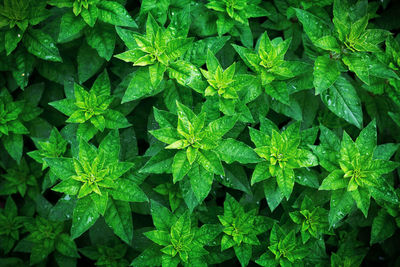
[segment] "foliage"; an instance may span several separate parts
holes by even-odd
[[[0,266],[160,266],[164,267],[191,266],[336,266],[399,265],[400,219],[400,134],[400,2],[392,0],[373,1],[361,0],[139,0],[0,0],[0,165]]]

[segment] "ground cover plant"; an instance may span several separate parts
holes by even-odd
[[[0,266],[108,266],[113,267],[136,266],[188,267],[223,266],[328,266],[337,267],[370,266],[400,266],[400,2],[393,0],[368,1],[364,0],[110,0],[0,0]]]

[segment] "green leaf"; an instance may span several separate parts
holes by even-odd
[[[77,138],[81,138],[86,141],[88,141],[94,137],[94,136],[98,131],[98,129],[91,123],[82,123],[84,124],[79,124],[78,127],[76,135],[77,135]]]
[[[398,149],[400,145],[398,144],[391,143],[387,143],[387,144],[378,145],[375,149],[374,151],[373,158],[376,159],[390,160],[390,159],[393,155]]]
[[[120,143],[119,132],[116,130],[111,130],[104,138],[99,145],[99,151],[103,151],[107,160],[108,159],[109,162],[115,163],[114,162],[119,159],[120,149]]]
[[[93,194],[89,194],[92,199],[93,203],[94,203],[98,213],[103,216],[104,216],[107,206],[109,195],[108,197],[108,192],[104,193],[101,194],[103,195],[100,195],[95,193]],[[78,195],[78,198],[80,198],[80,194],[82,190],[83,186],[82,187]]]
[[[308,170],[305,168],[295,169],[296,183],[313,188],[314,188],[318,189],[320,186],[318,177],[319,177],[318,173],[310,169]]]
[[[172,226],[171,229],[171,238],[177,240],[178,240],[183,236],[190,233],[191,231],[191,222],[189,212],[186,211],[178,218]]]
[[[249,128],[249,132],[251,140],[255,145],[256,147],[269,146],[270,144],[270,137],[272,134],[272,129],[268,131],[264,129],[264,131],[261,131],[255,129],[253,128]],[[263,126],[262,119],[260,119],[261,126],[260,127],[261,130],[263,129]],[[279,129],[275,129],[273,130],[279,131]],[[269,133],[264,133],[267,132]]]
[[[30,53],[44,60],[52,61],[57,62],[61,62],[63,61],[60,55],[57,47],[52,38],[47,34],[40,30],[30,29],[24,34],[23,41],[26,48]]]
[[[160,128],[168,128],[166,127],[176,128],[177,126],[177,116],[174,114],[170,113],[166,111],[160,110],[154,107],[153,109],[154,111],[154,117],[158,124],[159,124]],[[173,104],[176,105],[176,103]]]
[[[217,138],[221,138],[223,136],[230,130],[234,127],[237,121],[237,117],[235,116],[224,116],[220,118],[209,123],[208,128],[213,137]]]
[[[119,27],[115,27],[118,35],[122,40],[127,47],[132,50],[138,48],[138,46],[135,40],[135,36],[133,31]]]
[[[287,84],[284,82],[275,82],[265,85],[265,89],[267,94],[281,102],[285,104],[289,105],[289,92]]]
[[[12,54],[14,54],[15,60],[15,68],[12,73],[14,78],[19,86],[22,88],[26,87],[28,84],[29,75],[33,70],[33,66],[35,61],[35,57],[28,53],[23,49],[18,49]]]
[[[315,61],[314,66],[314,70],[313,74],[314,76],[314,80],[315,94],[319,94],[323,92],[334,84],[340,75],[339,65],[335,59],[331,59],[329,55],[325,55],[323,56],[319,56]]]
[[[169,128],[163,128],[151,131],[150,130],[151,135],[152,135],[160,141],[164,143],[171,144],[172,144],[182,139],[182,137],[180,136],[175,128],[167,127]]]
[[[81,45],[78,51],[77,61],[78,63],[78,71],[79,83],[83,83],[92,77],[99,71],[103,64],[104,64],[105,60],[98,55],[97,51],[89,46],[85,43]]]
[[[124,115],[118,111],[107,109],[103,115],[104,117],[105,123],[105,127],[109,129],[115,129],[126,128],[130,126],[132,126],[131,125]]]
[[[56,204],[52,207],[49,213],[49,220],[54,221],[64,221],[68,220],[72,217],[74,208],[76,203],[76,200],[66,193],[64,197],[59,199]]]
[[[31,249],[30,261],[30,265],[38,264],[39,263],[48,257],[48,256],[54,249],[52,242],[46,242],[41,243],[34,243],[34,244]]]
[[[262,254],[259,259],[258,258],[255,262],[260,265],[263,266],[267,267],[271,266],[276,266],[278,264],[275,258],[271,252],[267,252],[263,254]]]
[[[339,76],[335,83],[329,88],[321,93],[321,98],[324,103],[334,114],[361,129],[363,121],[363,117],[361,105],[361,102],[354,87],[345,77]]]
[[[372,155],[373,152],[377,144],[377,134],[376,123],[374,119],[373,121],[368,124],[360,133],[355,143],[357,146],[359,151],[362,151],[363,154],[368,155]]]
[[[175,151],[169,150],[160,150],[156,155],[152,156],[150,160],[140,169],[140,172],[145,173],[171,173],[171,165],[172,167]]]
[[[78,194],[79,189],[80,190],[82,183],[72,179],[66,179],[68,180],[64,180],[59,183],[52,188],[53,191],[64,193],[70,195],[74,195]]]
[[[339,189],[346,188],[348,184],[348,180],[342,176],[344,176],[343,170],[337,169],[329,174],[322,182],[321,187],[320,185],[319,190],[335,190]]]
[[[177,267],[180,261],[180,258],[178,257],[172,257],[168,255],[162,255],[162,262],[161,266],[170,267]]]
[[[61,157],[57,158],[45,158],[44,160],[49,166],[51,171],[58,177],[62,180],[67,180],[69,179],[76,174],[73,162],[74,161],[70,158],[66,158]]]
[[[379,187],[370,187],[369,189],[372,197],[377,200],[382,200],[386,201],[390,203],[397,204],[399,203],[399,200],[395,191],[392,186],[387,183],[388,182],[384,182],[380,184]]]
[[[358,189],[350,192],[353,198],[356,203],[357,207],[361,210],[365,217],[366,219],[368,215],[368,211],[370,204],[370,194],[368,190],[362,187],[358,187]]]
[[[117,2],[111,1],[100,1],[96,6],[98,9],[98,19],[106,23],[108,23],[116,26],[120,26],[137,28],[137,25],[123,6]]]
[[[208,171],[200,165],[197,164],[192,167],[188,173],[188,177],[190,178],[190,183],[193,191],[199,203],[200,203],[206,198],[209,193],[210,192],[214,176],[214,174]]]
[[[184,57],[185,60],[194,64],[195,66],[200,67],[205,64],[208,56],[208,50],[212,54],[216,54],[225,44],[230,38],[230,36],[221,36],[219,37],[210,37],[201,39],[193,43],[191,48],[186,53]],[[208,67],[209,71],[211,69]]]
[[[251,185],[255,184],[255,183],[263,181],[271,177],[271,175],[269,171],[269,164],[266,162],[262,162],[257,164],[253,172],[251,180]]]
[[[201,79],[202,76],[200,71],[197,68],[197,67],[188,62],[181,60],[177,60],[179,61],[173,62],[168,66],[168,71],[170,78],[175,79],[180,84],[184,86],[187,86],[194,89],[200,92],[203,86],[203,83]]]
[[[122,103],[124,103],[139,99],[146,96],[146,97],[157,93],[163,90],[165,85],[162,81],[159,85],[152,85],[150,76],[148,68],[143,67],[138,70],[132,74],[131,80],[128,86],[122,99]]]
[[[323,49],[327,49],[323,46],[321,44],[320,46],[318,41],[322,38],[328,36],[330,36],[332,32],[331,25],[324,20],[318,17],[307,11],[300,9],[295,9],[298,20],[299,19],[303,26],[304,30],[307,35],[315,45],[319,46]]]
[[[4,146],[6,150],[12,158],[13,159],[19,163],[22,157],[23,151],[23,139],[22,135],[18,134],[10,134],[7,136],[2,137],[2,139]]]
[[[234,246],[234,249],[236,256],[238,259],[242,267],[243,266],[247,266],[251,258],[252,254],[252,246],[248,244],[244,243],[243,243],[239,246]]]
[[[56,240],[55,243],[55,247],[57,251],[66,256],[71,257],[79,257],[79,254],[78,254],[76,245],[69,235],[65,234],[60,234]]]
[[[112,57],[115,45],[116,38],[115,31],[110,25],[97,23],[93,28],[89,29],[86,38],[88,44],[98,52],[99,56],[109,61]]]
[[[276,176],[277,184],[280,189],[282,193],[288,200],[293,190],[295,179],[294,172],[292,169],[286,168],[284,169],[283,169],[281,173],[280,173]]]
[[[82,30],[85,28],[86,24],[81,18],[76,16],[71,12],[67,12],[61,17],[60,30],[58,36],[58,40],[56,40],[60,43],[64,43],[69,42],[80,37],[82,34]]]
[[[154,266],[161,266],[162,262],[161,261],[161,253],[159,249],[159,248],[154,247],[150,247],[150,248],[145,249],[142,253],[131,262],[130,266],[145,266],[149,265]]]
[[[93,5],[89,5],[87,9],[83,8],[80,14],[84,21],[91,27],[95,26],[98,16],[98,9],[97,7]]]
[[[280,189],[277,185],[276,179],[267,179],[263,184],[264,194],[266,198],[267,202],[268,205],[271,211],[271,212],[275,210],[276,207],[280,204],[284,197],[284,196]]]
[[[191,47],[193,40],[193,38],[176,38],[171,40],[167,43],[166,52],[166,53],[171,60],[175,60],[179,58]],[[184,62],[186,61],[181,61]]]
[[[259,161],[261,160],[252,148],[241,142],[231,138],[222,141],[217,148],[217,152],[220,156],[222,160],[229,164],[235,161],[244,164],[261,162]]]
[[[385,210],[381,209],[373,220],[371,230],[371,236],[370,243],[371,245],[377,243],[382,242],[389,238],[395,233],[396,227],[394,220]]]
[[[17,48],[17,46],[22,39],[23,37],[23,32],[20,30],[16,28],[15,28],[7,30],[4,37],[4,46],[8,57],[16,48]]]
[[[200,227],[199,231],[196,232],[196,236],[193,239],[202,244],[207,245],[213,241],[221,232],[222,229],[221,229],[220,225],[210,224],[205,224]]]
[[[164,230],[169,231],[172,226],[174,221],[175,221],[175,217],[171,212],[171,211],[157,202],[152,200],[151,203],[151,209],[150,209],[153,220],[154,226],[159,230]]]
[[[80,236],[85,232],[91,227],[92,227],[99,217],[100,215],[97,210],[92,200],[89,196],[87,196],[80,199],[76,202],[76,206],[74,209],[72,221],[71,232],[71,238],[74,239]]]
[[[342,58],[344,63],[348,66],[349,70],[354,72],[362,81],[368,85],[370,85],[373,80],[373,76],[385,79],[399,79],[398,75],[391,69],[386,65],[379,61],[377,58],[366,53],[353,53]]]
[[[237,164],[234,164],[230,165],[226,165],[225,168],[225,176],[217,176],[218,179],[221,178],[220,182],[225,186],[235,189],[240,190],[250,195],[252,195],[251,187],[250,187],[247,175],[243,167]]]
[[[171,243],[170,238],[169,232],[165,231],[155,230],[147,232],[144,233],[144,235],[152,241],[158,244],[158,245],[167,246]]]
[[[318,160],[316,156],[311,152],[307,150],[303,149],[298,149],[297,152],[297,160],[301,168],[302,167],[310,167],[317,166],[318,164]]]
[[[350,192],[346,191],[346,189],[341,189],[343,190],[337,190],[333,191],[331,195],[330,205],[329,218],[328,216],[329,222],[329,226],[334,228],[338,227],[335,225],[346,216],[352,209],[354,205],[354,201]]]
[[[133,226],[132,221],[131,210],[130,206],[128,202],[120,201],[109,198],[108,204],[106,212],[104,217],[107,224],[111,227],[115,234],[128,244],[132,244],[133,232]]]
[[[175,183],[183,179],[185,176],[189,171],[191,167],[186,155],[186,151],[179,151],[179,152],[175,154],[173,161],[172,167],[173,181]]]
[[[217,154],[210,150],[199,150],[198,153],[198,158],[197,158],[199,163],[203,168],[209,172],[214,173],[218,175],[224,175],[224,170],[222,166],[221,162]]]
[[[128,179],[119,178],[114,183],[114,188],[110,190],[109,191],[109,192],[113,198],[113,199],[122,201],[133,202],[145,202],[149,201],[146,195],[138,185],[132,181]]]
[[[70,81],[76,79],[76,71],[74,66],[70,59],[68,57],[63,59],[63,63],[55,62],[49,62],[45,64],[36,65],[36,68],[40,74],[40,75],[49,80],[60,84],[63,85],[65,81]]]

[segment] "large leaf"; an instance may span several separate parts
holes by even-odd
[[[54,41],[51,36],[47,34],[40,30],[31,29],[24,34],[23,41],[26,48],[29,52],[38,57],[44,60],[52,61],[57,62],[62,62],[62,59],[60,55],[57,47]]]
[[[396,227],[394,220],[394,218],[389,215],[385,210],[381,209],[373,220],[371,230],[371,235],[370,244],[374,244],[385,240],[390,237],[395,233]]]
[[[93,28],[89,29],[86,35],[86,39],[88,44],[98,52],[99,56],[109,61],[113,54],[116,40],[116,36],[114,28],[106,24],[97,23]]]
[[[252,148],[242,142],[236,140],[231,138],[229,138],[223,141],[222,141],[220,145],[218,146],[217,150],[222,160],[229,164],[235,161],[243,164],[260,162],[261,160]]]
[[[84,28],[85,28],[86,24],[81,18],[76,16],[71,12],[67,12],[62,16],[60,25],[60,29],[58,37],[58,42],[63,43],[65,43],[73,40],[79,38],[82,34]]]
[[[74,209],[72,221],[71,232],[71,237],[74,239],[80,236],[90,228],[96,222],[100,215],[97,211],[96,207],[93,202],[90,196],[86,196],[78,200]]]
[[[81,45],[78,51],[77,61],[78,63],[78,73],[79,83],[83,83],[89,79],[99,71],[103,64],[104,64],[105,60],[98,55],[97,51],[86,44],[82,44],[84,45]]]
[[[115,234],[128,244],[131,244],[133,236],[133,228],[131,210],[130,206],[128,202],[120,201],[109,198],[107,209],[104,217],[107,224],[111,227]]]
[[[124,103],[139,99],[143,97],[147,97],[158,93],[164,89],[164,81],[157,85],[152,85],[150,78],[149,68],[143,67],[132,74],[132,77],[122,99],[122,103]]]
[[[165,172],[169,173],[171,172],[171,168],[173,161],[175,152],[171,150],[162,150],[159,152],[150,159],[143,167],[140,171],[140,172],[147,173],[165,173]]]
[[[315,61],[314,66],[314,83],[315,91],[316,95],[321,93],[333,85],[340,75],[339,67],[337,61],[333,59],[332,60],[328,54],[323,56],[319,56]]]
[[[106,23],[112,24],[116,26],[120,26],[131,27],[137,28],[137,24],[135,22],[123,6],[117,2],[113,1],[101,1],[97,4],[98,12],[98,19]]]
[[[334,114],[359,128],[362,128],[363,118],[361,102],[354,87],[346,77],[340,76],[334,84],[329,88],[321,93],[321,98],[324,103]]]
[[[331,227],[335,228],[337,227],[337,223],[345,217],[352,209],[354,205],[354,201],[352,197],[350,192],[346,191],[346,189],[342,189],[344,190],[335,190],[333,191],[331,197],[330,205],[329,218],[328,216],[330,228]]]

